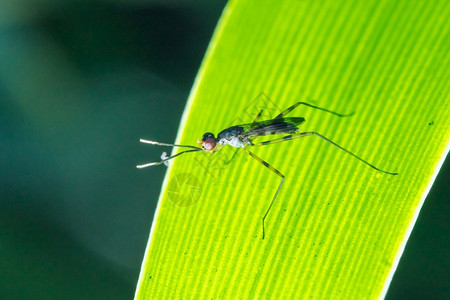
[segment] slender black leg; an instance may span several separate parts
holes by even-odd
[[[275,143],[282,142],[298,138],[308,136],[313,136],[313,135],[317,136],[331,144],[336,147],[344,151],[357,159],[365,164],[378,171],[388,174],[392,175],[396,175],[399,173],[386,171],[378,168],[372,164],[361,158],[355,154],[339,145],[322,135],[316,132],[300,132],[302,133],[298,133],[285,136],[284,137],[272,140],[265,141],[257,143],[254,143],[253,146],[258,146],[271,144]]]
[[[339,113],[323,108],[309,104],[305,102],[297,102],[297,103],[291,106],[287,109],[275,117],[275,119],[283,118],[284,117],[297,107],[301,105],[303,105],[316,109],[330,113],[340,117],[346,117],[350,116],[354,114],[354,112],[353,112],[349,114],[343,114]]]
[[[285,176],[279,171],[266,162],[256,155],[248,150],[249,149],[244,148],[245,151],[253,158],[262,164],[270,170],[276,174],[281,177],[281,181],[271,202],[267,210],[262,219],[263,234],[262,239],[266,238],[265,237],[265,220],[270,210],[273,205],[278,194],[284,182],[285,178]]]
[[[261,109],[257,116],[255,118],[253,122],[254,123],[258,122],[258,121],[261,116],[263,112],[263,109]]]

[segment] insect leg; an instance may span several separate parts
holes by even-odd
[[[380,169],[348,150],[337,144],[331,140],[320,134],[316,132],[300,132],[302,133],[298,133],[290,135],[284,136],[284,137],[272,140],[265,141],[252,144],[255,146],[266,145],[274,143],[282,142],[302,137],[315,135],[326,141],[336,147],[342,150],[351,155],[360,161],[374,169],[381,172],[392,175],[396,175],[399,174],[395,172],[391,172]]]
[[[227,165],[231,163],[231,161],[233,161],[237,154],[239,150],[239,148],[235,149],[233,154],[231,158],[223,163],[225,164],[223,165]]]
[[[343,114],[339,113],[320,107],[309,104],[305,102],[297,102],[297,103],[291,106],[281,113],[274,118],[277,119],[282,118],[288,114],[297,107],[301,105],[303,105],[316,109],[330,113],[340,117],[346,117],[350,116],[354,114],[354,112],[353,112],[349,114]]]
[[[253,122],[254,123],[258,122],[258,121],[261,116],[263,112],[263,110],[262,108],[256,117]]]
[[[256,155],[245,148],[243,148],[250,156],[262,164],[270,170],[276,174],[281,177],[281,181],[271,202],[267,210],[262,219],[263,234],[262,239],[266,238],[265,237],[265,220],[271,208],[274,203],[277,196],[284,182],[285,178],[285,176],[279,171],[266,162]]]

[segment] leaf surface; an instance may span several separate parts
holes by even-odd
[[[356,112],[353,116],[343,118],[302,105],[290,113],[289,117],[304,117],[307,121],[299,126],[302,131],[316,131],[382,169],[400,174],[394,176],[378,172],[330,144],[315,136],[249,149],[285,175],[286,180],[266,220],[266,239],[262,239],[262,219],[280,182],[280,178],[240,149],[234,157],[235,149],[228,146],[213,154],[198,152],[185,154],[175,159],[167,172],[136,291],[137,299],[170,298],[311,298],[374,299],[384,296],[424,200],[449,150],[450,131],[449,60],[449,7],[447,1],[286,1],[238,0],[228,4],[217,27],[191,93],[180,126],[177,143],[193,145],[208,131],[216,133],[232,125],[251,123],[262,109],[261,120],[270,119],[299,100],[342,113]]]

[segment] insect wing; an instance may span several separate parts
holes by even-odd
[[[300,117],[294,117],[292,118],[285,118],[269,120],[241,125],[244,130],[243,136],[247,137],[260,136],[282,134],[286,134],[295,132],[298,130],[297,126],[306,120]]]

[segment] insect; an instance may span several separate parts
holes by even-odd
[[[203,151],[213,153],[219,150],[225,145],[229,145],[236,148],[241,148],[257,161],[276,174],[281,180],[275,193],[265,213],[262,218],[263,240],[265,237],[265,221],[278,195],[285,180],[285,176],[278,170],[252,152],[248,150],[248,146],[259,146],[288,141],[293,139],[310,136],[316,136],[349,154],[363,163],[380,172],[395,176],[399,173],[389,172],[381,169],[377,167],[348,150],[342,147],[326,137],[317,132],[299,132],[298,126],[306,120],[302,117],[285,117],[294,109],[301,105],[309,107],[341,117],[347,117],[354,114],[342,114],[320,107],[309,104],[305,102],[297,102],[272,119],[263,121],[258,121],[263,111],[261,110],[253,122],[246,124],[232,126],[223,130],[215,137],[213,133],[207,131],[198,142],[202,147],[165,143],[141,139],[139,142],[162,146],[189,148],[170,157],[165,156],[161,161],[138,165],[137,168],[143,168],[162,164],[185,153]],[[271,135],[285,135],[281,137],[261,142],[253,142],[253,138]]]

